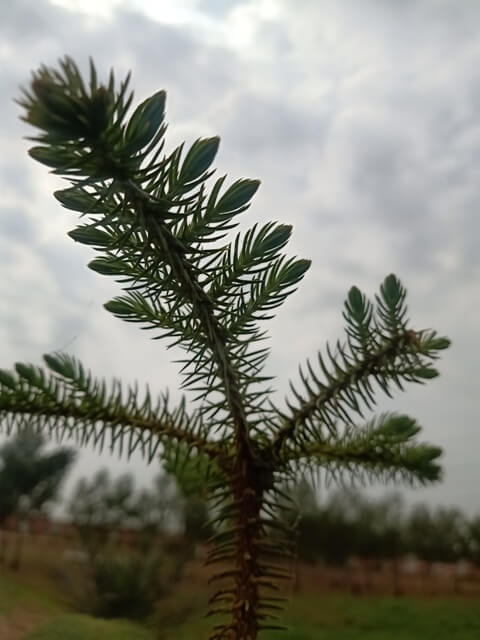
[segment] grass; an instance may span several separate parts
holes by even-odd
[[[478,599],[434,598],[430,599],[414,598],[335,596],[330,595],[310,595],[295,598],[288,607],[284,620],[289,629],[283,633],[266,631],[260,636],[262,640],[412,640],[475,640],[480,637],[480,608]],[[208,631],[211,627],[207,620],[202,620],[200,612],[196,612],[186,621],[165,626],[161,640],[203,640],[208,638]]]
[[[150,630],[140,625],[120,620],[99,620],[83,614],[65,613],[71,608],[59,589],[56,590],[47,578],[38,584],[29,573],[6,571],[0,575],[0,619],[10,622],[13,630],[22,625],[28,629],[28,624],[20,625],[31,618],[39,627],[25,635],[21,634],[22,640],[96,640],[100,637],[104,640],[154,640],[155,636]]]
[[[64,612],[64,604],[61,597],[59,597],[49,589],[39,589],[25,581],[23,577],[20,573],[6,572],[4,573],[0,572],[0,614],[8,617],[16,608],[33,609],[52,615]]]
[[[362,598],[347,596],[325,596],[321,597],[309,596],[293,601],[287,613],[287,619],[292,630],[284,635],[285,640],[361,640],[410,640],[414,638],[420,640],[468,640],[480,637],[480,608],[477,600],[442,598],[434,599],[379,597],[371,598]],[[275,637],[265,634],[265,640]]]
[[[125,621],[100,620],[84,615],[73,614],[62,616],[53,620],[25,636],[24,640],[97,640],[101,638],[105,640],[153,640],[154,636],[149,630],[139,625]]]
[[[161,601],[156,619],[146,626],[118,620],[100,620],[75,612],[75,600],[66,580],[68,576],[81,591],[80,577],[58,562],[58,553],[49,558],[47,548],[40,553],[33,553],[19,573],[0,569],[0,635],[14,640],[92,640],[99,638],[106,640],[206,640],[214,622],[204,618],[206,595],[203,581],[190,578],[167,599]],[[475,640],[480,637],[480,607],[478,598],[462,597],[403,597],[332,595],[309,593],[294,597],[288,606],[283,619],[290,630],[278,633],[267,631],[260,636],[261,640],[412,640]],[[1,635],[5,622],[10,635]]]
[[[477,599],[463,598],[421,598],[365,597],[322,595],[304,595],[293,599],[286,610],[285,623],[290,628],[286,632],[278,633],[267,631],[261,636],[262,640],[394,640],[474,640],[480,637],[480,607]],[[4,580],[0,582],[1,606],[6,611],[12,606],[38,610],[46,605],[49,609],[49,620],[25,636],[21,640],[93,640],[100,637],[105,640],[205,640],[213,622],[203,618],[203,598],[180,595],[161,605],[157,621],[150,628],[125,621],[95,619],[89,616],[62,612],[59,604],[47,600],[40,594],[34,594],[30,588],[22,588],[17,584],[6,585]]]

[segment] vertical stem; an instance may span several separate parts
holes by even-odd
[[[257,486],[256,474],[247,440],[241,440],[239,444],[233,487],[234,498],[238,507],[237,516],[237,540],[234,606],[232,612],[235,640],[253,640],[257,639],[259,619],[258,611],[260,599],[258,579],[260,575],[260,570],[257,543],[261,534],[260,514],[263,495],[261,488]]]

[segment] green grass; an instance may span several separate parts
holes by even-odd
[[[477,640],[480,636],[480,604],[477,599],[434,598],[430,599],[412,598],[329,596],[322,595],[314,596],[310,595],[294,599],[288,607],[284,620],[290,630],[283,632],[272,632],[266,631],[260,636],[261,640],[446,640]],[[165,626],[162,640],[204,640],[208,638],[209,622],[193,615],[186,622]]]
[[[430,597],[363,597],[317,594],[311,594],[293,598],[282,619],[290,629],[284,633],[266,632],[260,635],[261,640],[475,640],[480,639],[480,603],[478,598]],[[42,612],[42,619],[29,628],[34,629],[21,640],[93,640],[97,638],[104,640],[206,640],[215,621],[204,619],[206,591],[196,586],[183,586],[168,599],[161,602],[156,622],[147,627],[124,621],[100,620],[73,612],[73,605],[65,596],[65,589],[57,579],[53,580],[44,574],[41,579],[33,574],[8,572],[0,575],[0,618],[23,618],[33,612]]]
[[[114,620],[116,621],[95,619],[89,616],[72,614],[62,616],[53,620],[25,636],[24,640],[96,640],[100,639],[105,640],[153,640],[154,636],[150,631],[139,625],[125,621]]]
[[[413,638],[420,640],[466,640],[480,638],[480,609],[478,600],[456,599],[434,599],[378,597],[374,598],[334,597],[310,596],[292,602],[286,616],[292,631],[283,635],[286,640],[314,640],[409,640]],[[265,639],[275,637],[265,634]]]
[[[55,614],[63,611],[64,609],[61,599],[54,594],[47,588],[39,589],[25,582],[22,572],[17,573],[9,572],[0,574],[0,613],[6,615],[12,612],[15,608],[19,607],[28,609],[33,608],[49,613]]]

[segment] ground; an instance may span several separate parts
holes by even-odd
[[[460,593],[455,595],[453,583],[436,579],[426,583],[424,577],[418,583],[404,581],[404,595],[397,597],[391,595],[392,587],[388,573],[365,577],[362,572],[351,576],[327,576],[316,569],[301,567],[299,591],[293,593],[284,618],[289,630],[283,633],[265,632],[260,640],[412,640],[475,640],[480,637],[480,593],[467,583],[461,584]],[[172,595],[159,603],[158,615],[143,625],[122,621],[103,621],[79,612],[79,593],[83,588],[82,567],[67,559],[63,553],[70,543],[52,545],[49,541],[36,540],[34,544],[27,544],[22,566],[18,572],[0,566],[0,640],[95,640],[100,637],[105,640],[205,640],[212,622],[203,617],[206,601],[205,574],[199,565],[190,566],[184,581]]]

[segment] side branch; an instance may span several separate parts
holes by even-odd
[[[309,467],[317,469],[319,465],[334,474],[346,470],[353,477],[366,473],[373,477],[390,479],[399,477],[407,481],[424,483],[440,480],[441,468],[437,461],[443,451],[439,448],[428,444],[415,442],[414,438],[419,433],[420,429],[415,420],[406,415],[386,414],[362,426],[350,427],[339,440],[329,438],[324,442],[313,443],[305,447],[300,456],[296,450],[284,449],[284,460],[288,465]]]
[[[301,442],[300,451],[302,451],[307,438],[322,439],[321,430],[324,426],[332,433],[336,432],[336,424],[339,420],[350,424],[350,410],[362,415],[361,402],[370,410],[374,402],[371,380],[376,381],[382,390],[388,395],[393,384],[403,390],[401,380],[408,382],[419,382],[437,375],[436,369],[425,366],[435,357],[432,353],[432,347],[437,348],[432,335],[426,336],[422,343],[418,334],[412,331],[403,330],[375,348],[350,358],[345,349],[339,346],[339,355],[337,360],[329,353],[333,371],[329,372],[321,358],[320,363],[326,378],[326,383],[320,382],[309,365],[312,382],[307,381],[301,371],[301,376],[307,390],[308,398],[304,398],[293,389],[295,395],[300,404],[296,408],[290,405],[291,415],[279,414],[283,419],[276,435],[267,449],[267,453],[275,458],[282,457],[283,448],[287,445],[294,446]]]
[[[107,392],[105,383],[92,378],[75,359],[62,355],[44,357],[53,374],[31,365],[17,364],[15,374],[0,369],[0,418],[7,433],[28,424],[40,429],[45,428],[59,437],[79,435],[82,442],[92,441],[102,447],[108,429],[110,433],[111,448],[117,447],[122,451],[124,438],[128,438],[128,451],[129,455],[138,447],[151,461],[162,442],[168,443],[174,440],[202,453],[212,460],[221,454],[221,445],[208,441],[203,432],[203,427],[199,417],[187,415],[183,403],[172,411],[168,408],[168,396],[162,396],[153,404],[148,392],[139,402],[137,389],[129,387],[123,393],[120,383],[114,379],[111,391]]]

